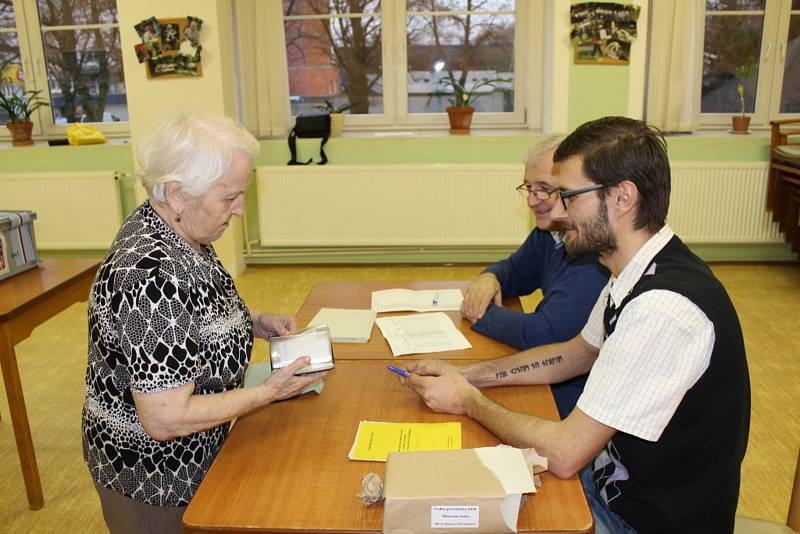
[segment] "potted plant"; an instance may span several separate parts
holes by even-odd
[[[33,125],[29,117],[39,107],[51,105],[38,96],[41,90],[19,91],[10,86],[0,87],[0,108],[7,114],[9,122],[5,126],[10,130],[12,137],[12,146],[24,146],[33,144],[32,137],[32,129]]]
[[[357,104],[344,104],[336,107],[331,100],[324,100],[324,105],[317,105],[315,108],[330,115],[331,119],[331,137],[340,136],[343,130],[344,122],[344,114],[343,112],[355,106]]]
[[[472,117],[475,109],[471,104],[479,97],[494,92],[497,83],[502,82],[510,82],[510,80],[498,78],[474,82],[469,90],[465,88],[462,82],[458,80],[450,74],[442,78],[439,83],[451,88],[453,93],[453,98],[449,98],[450,107],[446,108],[450,124],[450,128],[449,132],[452,134],[469,134],[470,130]],[[483,87],[490,87],[493,91],[481,92],[476,91]]]
[[[737,89],[741,105],[741,110],[740,115],[732,117],[732,133],[747,133],[749,127],[750,117],[745,115],[746,106],[745,93],[745,87],[751,78],[756,74],[757,66],[754,60],[753,56],[749,56],[744,64],[735,69],[735,74],[739,79],[739,83]]]

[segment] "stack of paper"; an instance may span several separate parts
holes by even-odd
[[[310,326],[325,324],[329,326],[331,334],[331,340],[335,342],[358,343],[368,343],[376,315],[374,310],[352,309],[321,308],[308,324]]]
[[[461,449],[461,422],[439,423],[396,423],[361,421],[348,457],[352,460],[377,461],[386,461],[389,452]]]
[[[463,299],[463,295],[460,289],[422,290],[396,289],[386,290],[372,292],[372,299],[371,308],[377,312],[412,311],[420,312],[437,311],[459,310]]]
[[[456,328],[452,321],[445,313],[433,313],[377,318],[376,323],[389,344],[394,356],[409,354],[441,352],[446,351],[468,349],[471,345],[461,332]]]

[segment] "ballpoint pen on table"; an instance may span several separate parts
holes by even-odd
[[[439,294],[437,291],[434,295],[432,302],[433,307],[434,306],[438,306]]]
[[[406,378],[410,378],[411,374],[404,370],[394,366],[390,365],[386,366],[389,370],[394,372]]]

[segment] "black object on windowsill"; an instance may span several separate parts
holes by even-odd
[[[64,138],[65,139],[56,139],[48,140],[48,145],[51,146],[64,146],[69,145],[69,143],[68,139]]]

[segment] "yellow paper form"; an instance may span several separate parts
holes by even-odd
[[[397,423],[360,421],[355,439],[348,456],[351,460],[374,461],[386,461],[389,452],[457,449],[461,448],[461,422],[437,423]]]

